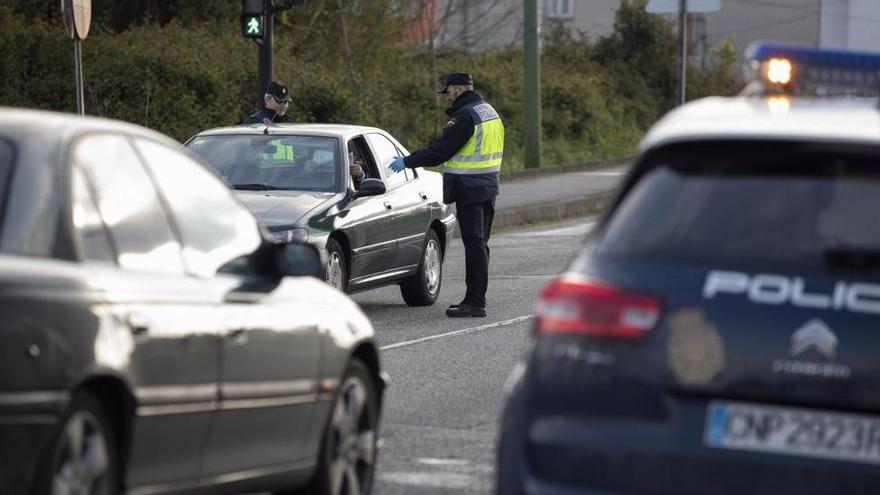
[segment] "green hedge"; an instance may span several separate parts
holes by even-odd
[[[458,69],[473,72],[478,90],[496,107],[506,123],[507,135],[505,168],[522,168],[523,125],[522,120],[523,75],[521,50],[511,49],[474,53],[441,49],[432,60],[428,49],[387,42],[387,28],[375,25],[381,12],[367,10],[350,20],[351,65],[347,62],[339,41],[337,18],[333,13],[301,19],[299,24],[278,23],[275,40],[274,76],[290,85],[294,99],[290,112],[295,121],[363,124],[386,128],[412,150],[427,143],[445,123],[444,102],[434,94],[433,65],[438,75]],[[86,113],[138,123],[182,140],[203,129],[234,124],[253,111],[256,92],[257,44],[240,36],[236,12],[219,21],[135,25],[119,33],[96,24],[83,44]],[[543,160],[547,166],[630,154],[647,127],[671,106],[674,77],[674,39],[670,27],[657,17],[644,14],[638,2],[624,0],[614,34],[594,44],[576,39],[560,28],[545,39],[542,67]],[[0,105],[74,111],[73,46],[59,23],[25,17],[0,6]],[[735,86],[729,72],[732,61],[722,58],[727,65],[711,71],[692,71],[695,95],[726,91]],[[315,19],[318,26],[305,27],[305,21]]]

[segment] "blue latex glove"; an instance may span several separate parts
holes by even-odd
[[[390,169],[398,173],[404,170],[405,166],[403,157],[396,157],[389,165]]]

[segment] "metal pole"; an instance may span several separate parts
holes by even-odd
[[[541,112],[540,89],[540,64],[538,44],[539,37],[537,0],[524,0],[524,98],[524,159],[526,168],[539,168],[541,164]]]
[[[272,0],[263,0],[264,6],[264,37],[260,46],[259,67],[259,82],[260,86],[258,96],[258,106],[262,107],[263,97],[269,84],[272,80],[272,67],[273,63],[272,58],[273,30],[273,9]]]
[[[76,113],[80,115],[84,115],[84,95],[82,71],[82,58],[81,41],[77,36],[74,40],[74,55],[76,94],[75,92],[76,104]]]
[[[683,105],[686,101],[686,96],[687,44],[687,0],[679,0],[679,17],[678,21],[679,51],[679,62],[678,99],[678,105]]]

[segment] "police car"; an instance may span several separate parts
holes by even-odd
[[[535,494],[880,494],[880,117],[880,56],[761,43],[751,49],[751,66],[757,77],[739,97],[700,99],[670,113],[651,130],[641,145],[638,158],[578,257],[565,272],[543,289],[535,307],[534,331],[526,357],[509,378],[498,452],[498,493]]]

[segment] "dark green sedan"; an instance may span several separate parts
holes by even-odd
[[[387,167],[395,157],[408,155],[407,150],[387,132],[376,128],[347,125],[313,124],[281,124],[270,126],[238,126],[204,131],[191,138],[185,146],[200,156],[237,190],[241,199],[265,225],[273,239],[284,242],[295,240],[312,244],[327,252],[325,279],[331,285],[347,293],[392,284],[400,284],[403,299],[410,305],[433,305],[440,291],[444,252],[455,225],[455,217],[442,202],[442,175],[421,169],[408,169],[398,174]]]

